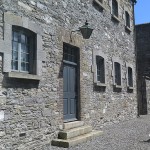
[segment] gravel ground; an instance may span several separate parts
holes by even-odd
[[[46,150],[150,150],[150,115],[145,115],[147,116],[141,116],[138,118],[128,121],[123,122],[118,124],[114,124],[103,128],[104,134],[85,143],[67,149],[65,148],[61,148],[55,147],[48,145],[47,146]]]

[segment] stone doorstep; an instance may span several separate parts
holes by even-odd
[[[84,122],[82,121],[73,121],[75,122],[64,123],[63,127],[65,131],[66,130],[69,130],[70,129],[79,127],[84,125]]]
[[[90,132],[92,131],[92,127],[90,126],[82,126],[80,127],[75,128],[68,130],[60,131],[58,135],[58,138],[61,139],[68,139],[76,137]]]
[[[79,137],[72,138],[67,140],[59,139],[52,140],[52,143],[50,143],[54,146],[62,147],[67,148],[72,147],[70,146],[75,146],[76,145],[87,141],[93,138],[94,137],[96,137],[102,134],[104,132],[100,131],[94,131],[94,130],[91,132],[83,135],[77,136]]]

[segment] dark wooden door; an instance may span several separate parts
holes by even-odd
[[[63,104],[64,104],[63,108],[64,122],[72,121],[77,120],[77,116],[78,92],[78,85],[77,76],[78,70],[76,54],[78,52],[72,47],[68,45],[65,45],[64,48],[64,52],[63,69]]]

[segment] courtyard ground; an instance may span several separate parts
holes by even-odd
[[[109,126],[103,128],[103,135],[93,139],[85,143],[83,143],[74,147],[68,148],[62,148],[54,147],[50,145],[44,146],[43,150],[150,150],[150,115],[144,115],[146,116],[141,116],[138,118],[120,123],[118,124],[109,125]]]

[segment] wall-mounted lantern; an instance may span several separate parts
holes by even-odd
[[[88,21],[87,23],[87,19],[85,23],[83,26],[79,27],[79,30],[73,31],[71,31],[70,38],[72,42],[72,36],[71,38],[72,32],[80,31],[84,39],[89,39],[93,31],[93,28],[90,27]]]
[[[84,25],[80,27],[79,26],[79,31],[80,31],[84,39],[89,39],[93,31],[93,28],[90,27],[88,22],[87,21],[86,19],[85,25]]]

